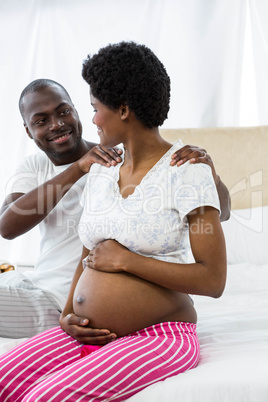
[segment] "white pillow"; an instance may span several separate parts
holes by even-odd
[[[229,264],[243,263],[246,262],[256,264],[264,264],[268,263],[268,206],[263,207],[258,207],[249,209],[237,210],[231,211],[231,216],[229,220],[225,222],[222,222],[222,225],[225,237],[227,250],[227,260]]]

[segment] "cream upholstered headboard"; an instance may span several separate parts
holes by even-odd
[[[241,209],[259,206],[268,205],[268,126],[259,126],[255,127],[226,127],[206,128],[184,129],[160,129],[161,136],[170,142],[174,142],[180,138],[184,144],[195,145],[206,149],[208,154],[212,157],[213,162],[217,172],[220,177],[229,190],[231,197],[232,205],[232,209]]]

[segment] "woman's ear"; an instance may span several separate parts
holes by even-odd
[[[121,118],[122,120],[126,120],[129,116],[130,114],[130,110],[128,105],[124,104],[123,103],[120,107],[120,112]]]

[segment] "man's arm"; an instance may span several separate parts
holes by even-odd
[[[14,193],[7,196],[0,211],[0,233],[2,237],[10,240],[25,233],[37,225],[46,217],[62,198],[71,187],[83,176],[87,173],[93,163],[99,163],[108,167],[117,163],[110,155],[106,153],[97,146],[95,146],[80,159],[74,163],[63,172],[29,192],[24,194],[22,193]]]
[[[218,194],[219,198],[221,211],[220,220],[221,222],[226,221],[230,218],[231,204],[231,200],[229,192],[227,188],[218,175],[217,174],[218,180],[219,181],[215,181]]]
[[[190,163],[203,163],[207,164],[211,167],[213,176],[216,186],[219,198],[221,211],[220,220],[225,221],[230,218],[231,200],[229,192],[227,188],[221,180],[217,174],[212,160],[205,149],[199,148],[195,146],[190,145],[186,145],[174,153],[171,157],[172,159],[170,163],[171,165],[176,166],[174,165],[180,166],[189,160]]]
[[[0,232],[1,236],[9,240],[25,233],[34,227],[42,221],[56,205],[77,180],[82,177],[85,173],[81,172],[76,162],[63,172],[31,191],[25,194],[19,193],[14,193],[7,196],[1,209],[0,214]]]

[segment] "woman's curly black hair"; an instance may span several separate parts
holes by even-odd
[[[140,45],[133,42],[121,42],[117,44],[111,44],[101,49],[93,56],[88,55],[87,59],[84,61],[82,69],[82,76],[89,85],[92,95],[109,108],[117,109],[124,104],[128,105],[131,111],[133,111],[137,119],[143,123],[146,127],[150,128],[161,126],[166,118],[169,110],[170,92],[170,79],[164,66],[152,51],[144,45]]]

